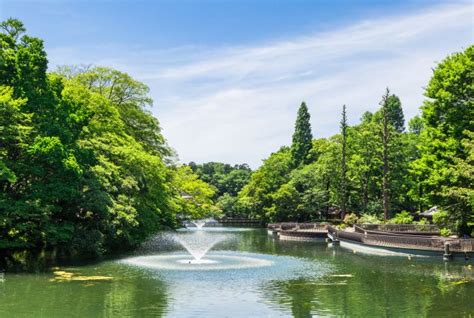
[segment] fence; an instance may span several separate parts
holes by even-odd
[[[301,223],[289,222],[286,222],[282,223],[278,223],[268,224],[267,228],[273,230],[283,230],[281,231],[295,230],[305,232],[327,232],[325,224],[317,223]]]
[[[439,234],[440,230],[437,226],[429,224],[359,224],[356,225],[366,230],[378,231],[389,232],[401,232],[403,233],[410,232],[414,234],[419,233],[424,234],[428,233],[432,233]]]
[[[445,243],[450,245],[450,250],[454,252],[474,252],[474,239],[463,239],[445,238],[437,236],[427,236],[408,234],[403,234],[399,233],[395,234],[391,233],[385,233],[381,234],[368,231],[364,231],[361,227],[356,226],[354,232],[340,231],[328,225],[328,232],[333,236],[340,239],[344,239],[365,244],[386,247],[400,248],[417,249],[439,251],[443,251]]]

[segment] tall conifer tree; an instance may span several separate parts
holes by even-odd
[[[393,94],[387,97],[387,110],[389,122],[395,129],[396,131],[400,133],[404,131],[405,129],[405,123],[403,111],[402,107],[401,102],[398,96],[397,96]]]
[[[347,122],[346,109],[346,105],[343,105],[341,124],[342,145],[341,172],[341,218],[343,219],[346,213],[347,205],[347,167],[346,163],[347,149]]]
[[[297,167],[301,165],[301,164],[308,163],[308,155],[312,147],[312,135],[310,121],[310,115],[307,106],[303,101],[298,111],[297,117],[295,125],[295,129],[292,140],[291,153],[293,167]]]
[[[390,101],[390,92],[388,88],[382,98],[382,101],[380,102],[382,115],[382,148],[383,146],[382,155],[382,175],[383,179],[382,184],[382,199],[384,215],[384,219],[388,220],[390,216],[389,213],[389,194],[390,184],[389,175],[390,171],[389,164],[389,144],[391,136],[390,135],[390,107],[389,109]]]

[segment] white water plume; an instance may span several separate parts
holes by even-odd
[[[175,235],[174,239],[182,245],[194,259],[194,261],[199,262],[206,254],[209,251],[218,243],[226,239],[228,237],[225,235],[211,234],[204,232],[196,232],[198,233],[188,234]]]

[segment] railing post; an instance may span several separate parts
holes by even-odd
[[[452,256],[451,252],[450,251],[450,244],[447,242],[445,242],[444,245],[444,252],[443,259],[444,261],[448,261],[451,260]]]

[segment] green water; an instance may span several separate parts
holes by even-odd
[[[183,249],[169,240],[169,235],[155,239],[133,255],[87,265],[58,267],[46,273],[22,274],[7,273],[0,283],[0,317],[245,317],[301,317],[324,316],[379,317],[474,317],[474,274],[473,261],[444,263],[441,259],[412,259],[361,255],[338,247],[331,247],[324,243],[278,241],[267,235],[266,230],[251,230],[239,232],[226,232],[226,240],[217,244],[209,254],[209,258],[225,256],[238,263],[240,257],[256,260],[255,267],[236,267],[211,270],[200,269],[186,270],[163,269],[129,264],[122,260],[132,256],[171,255],[186,255]]]

